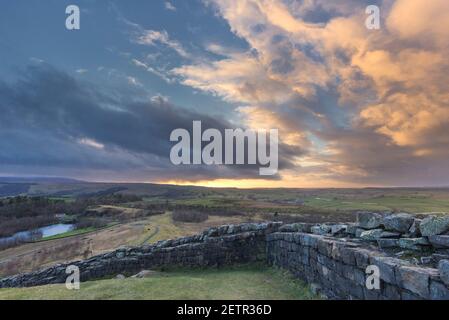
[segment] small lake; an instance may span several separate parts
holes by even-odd
[[[0,243],[11,242],[16,240],[20,240],[24,242],[29,241],[34,241],[48,237],[57,235],[73,230],[75,226],[74,224],[56,224],[32,230],[19,232],[11,236],[7,237],[0,238]]]

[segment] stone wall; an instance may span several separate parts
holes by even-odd
[[[266,235],[279,229],[280,223],[269,223],[234,225],[224,226],[217,228],[212,228],[199,235],[171,240],[161,241],[153,245],[121,249],[85,260],[62,264],[43,270],[2,279],[0,281],[0,288],[11,287],[24,287],[58,283],[65,283],[67,277],[66,270],[67,266],[72,265],[78,266],[80,270],[80,280],[84,281],[108,277],[120,274],[132,274],[142,270],[170,266],[197,267],[216,267],[235,264],[266,261]]]
[[[416,266],[408,261],[388,256],[386,253],[369,248],[365,248],[362,244],[345,241],[320,235],[301,233],[287,233],[277,232],[267,236],[268,263],[290,270],[294,275],[310,284],[330,298],[339,299],[366,299],[371,300],[385,299],[389,300],[412,299],[449,299],[449,289],[440,278],[438,269],[434,268]],[[380,272],[380,290],[368,290],[366,284],[367,275],[366,270],[369,265],[374,265],[378,267]]]
[[[441,220],[433,220],[439,228],[432,227],[432,232],[428,231],[428,225],[421,226],[421,231],[410,234],[410,228],[416,221],[402,221],[410,217],[403,216],[379,216],[365,213],[360,215],[358,224],[322,224],[316,225],[301,223],[286,225],[278,222],[256,223],[224,226],[207,230],[203,234],[173,240],[161,241],[154,245],[121,249],[85,260],[56,266],[36,272],[14,276],[0,280],[0,287],[22,287],[65,282],[67,265],[76,265],[80,268],[81,281],[110,277],[120,274],[132,275],[142,270],[171,266],[196,267],[217,267],[241,263],[264,262],[289,270],[297,277],[310,284],[313,289],[331,299],[386,299],[390,300],[407,299],[449,299],[449,260],[440,241],[435,247],[426,239],[435,236],[435,232],[442,234],[447,232],[447,228],[442,227]],[[380,289],[368,290],[366,283],[368,266],[375,266],[379,269]],[[412,245],[385,250],[379,241],[385,236],[392,237],[398,245],[404,239],[414,239]],[[404,252],[408,255],[416,253],[430,255],[423,263],[415,258],[405,258]],[[392,231],[391,224],[398,230]]]

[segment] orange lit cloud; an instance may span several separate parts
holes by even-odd
[[[320,185],[324,186],[343,185],[385,184],[392,185],[422,183],[449,183],[449,151],[449,93],[447,87],[449,76],[449,3],[445,0],[384,0],[381,5],[382,25],[380,30],[371,31],[364,27],[366,1],[336,1],[208,0],[229,24],[232,31],[247,42],[250,48],[248,52],[230,53],[222,60],[186,65],[173,71],[186,85],[221,96],[226,100],[245,105],[237,110],[245,124],[251,127],[280,127],[283,141],[306,149],[307,153],[298,157],[296,170],[290,169],[282,172],[282,180],[275,183],[292,186]],[[331,16],[318,22],[309,17],[320,10]],[[241,181],[242,185],[263,186],[263,180],[255,182]],[[224,185],[229,182],[212,181],[208,184]]]

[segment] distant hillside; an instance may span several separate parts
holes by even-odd
[[[56,177],[0,177],[0,197],[10,197],[22,195],[28,195],[32,186],[39,185],[62,185],[60,184],[69,185],[75,185],[83,183],[83,181],[68,178]]]
[[[0,177],[0,183],[81,183],[85,181],[83,181],[69,178],[59,177]]]

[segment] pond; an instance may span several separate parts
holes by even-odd
[[[7,237],[0,238],[0,244],[4,243],[19,242],[35,241],[67,232],[73,230],[75,226],[74,224],[56,224],[32,230],[19,232],[11,236]]]

